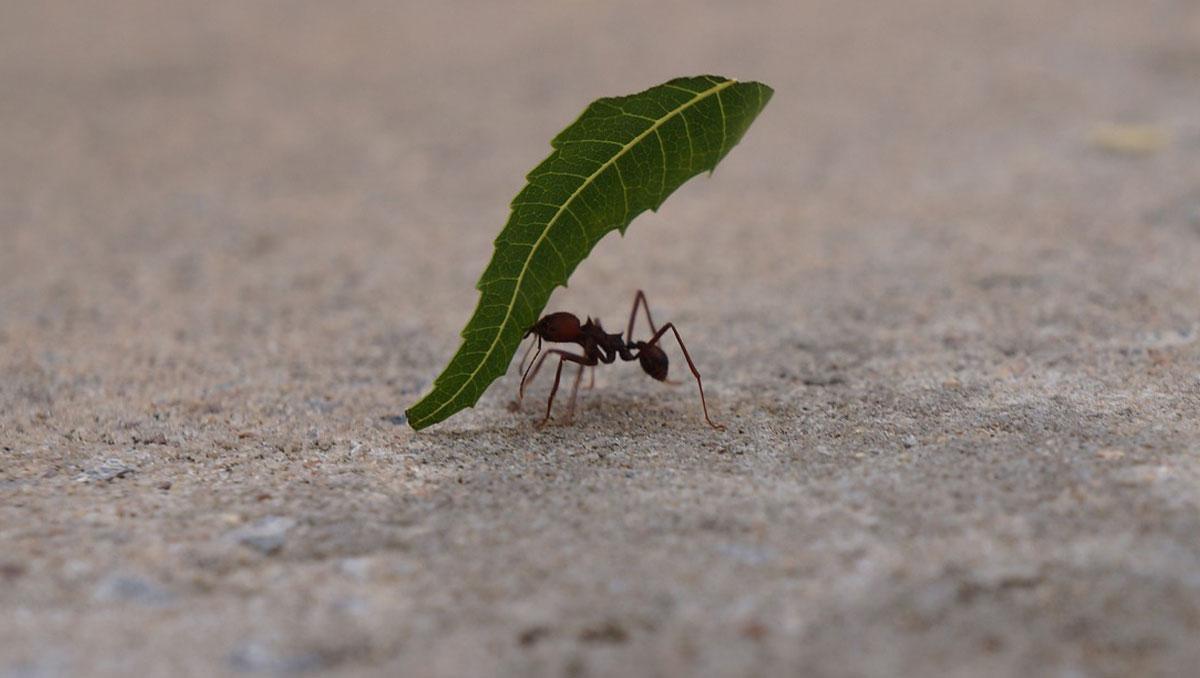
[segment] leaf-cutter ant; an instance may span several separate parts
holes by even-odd
[[[517,402],[518,407],[524,395],[525,387],[534,380],[546,359],[553,355],[559,357],[554,383],[548,399],[545,417],[536,426],[540,428],[550,420],[553,402],[559,386],[564,363],[569,362],[579,365],[568,406],[568,421],[572,415],[584,368],[613,363],[618,357],[624,361],[637,361],[645,372],[656,380],[674,384],[667,380],[669,359],[658,343],[668,330],[672,332],[680,347],[698,386],[706,423],[718,430],[725,430],[723,425],[713,422],[709,416],[700,375],[673,322],[656,329],[644,293],[639,289],[636,294],[625,335],[605,333],[599,321],[589,317],[582,323],[573,313],[559,312],[546,315],[526,331],[525,337],[535,336],[537,351],[526,369],[525,361],[535,344],[531,344],[521,362],[522,377]],[[639,305],[643,308],[652,333],[650,341],[632,341],[632,334]],[[542,352],[542,341],[554,343],[573,343],[582,346],[582,355],[555,348]],[[594,368],[591,381],[594,386]]]

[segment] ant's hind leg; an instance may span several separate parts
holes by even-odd
[[[566,421],[572,422],[578,393],[584,370],[586,365],[580,364],[574,381],[571,396],[568,405]]]
[[[552,405],[561,381],[561,375],[564,362],[572,362],[584,366],[593,365],[595,361],[589,361],[585,356],[581,356],[557,349],[553,349],[546,352],[533,370],[535,376],[542,363],[551,355],[559,355],[559,362],[556,371],[554,383],[548,398],[545,417],[534,427],[541,428],[551,419]]]
[[[650,327],[651,334],[657,334],[657,330],[651,316],[645,294],[642,290],[638,290],[635,295],[635,299],[632,308],[625,338],[627,343],[632,341],[632,334],[639,303],[645,311],[645,314]]]
[[[721,424],[713,422],[710,417],[707,408],[701,377],[678,331],[672,323],[668,323],[661,328],[652,338],[647,344],[652,345],[656,344],[665,332],[670,329],[674,335],[683,353],[687,363],[697,383],[701,399],[705,418],[707,423],[716,430],[725,430],[725,426]]]
[[[534,426],[539,429],[545,426],[551,418],[552,404],[559,386],[564,359],[560,357],[559,363],[556,370],[555,379],[547,402],[546,413],[544,418]]]

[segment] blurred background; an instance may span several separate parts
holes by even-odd
[[[816,675],[1184,675],[1200,661],[1197,533],[1200,262],[1200,4],[1192,0],[653,2],[113,2],[0,2],[0,559],[0,676],[150,672],[287,673],[769,675],[804,667]],[[478,406],[418,436],[399,417],[448,361],[478,296],[474,287],[525,174],[589,101],[704,72],[766,83],[777,91],[769,107],[711,178],[701,176],[596,250],[549,306],[622,324],[636,289],[646,290],[657,318],[679,323],[728,435],[703,428],[691,387],[662,390],[634,369],[603,371],[572,426],[534,434],[530,414],[509,412],[513,378],[497,381]]]

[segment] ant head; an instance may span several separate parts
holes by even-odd
[[[579,319],[573,314],[566,312],[557,312],[546,315],[526,332],[526,336],[532,333],[549,342],[573,342],[579,339],[581,335],[581,327]]]
[[[659,381],[665,381],[668,375],[669,365],[669,360],[667,355],[659,346],[642,342],[637,342],[639,363],[645,372],[653,378]]]

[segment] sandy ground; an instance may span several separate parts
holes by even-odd
[[[3,3],[0,26],[0,676],[298,674],[441,676],[1112,676],[1195,675],[1200,658],[1200,6],[1194,0],[697,2],[180,3]],[[476,408],[416,435],[399,418],[447,361],[477,297],[473,287],[524,173],[548,152],[548,139],[593,99],[704,71],[767,82],[778,92],[762,118],[712,178],[697,179],[620,237],[607,238],[550,305],[622,324],[635,289],[645,288],[658,318],[676,320],[701,368],[723,435],[704,427],[692,386],[663,388],[627,364],[602,371],[572,425],[533,430],[536,407],[512,413],[513,376],[496,383]]]

